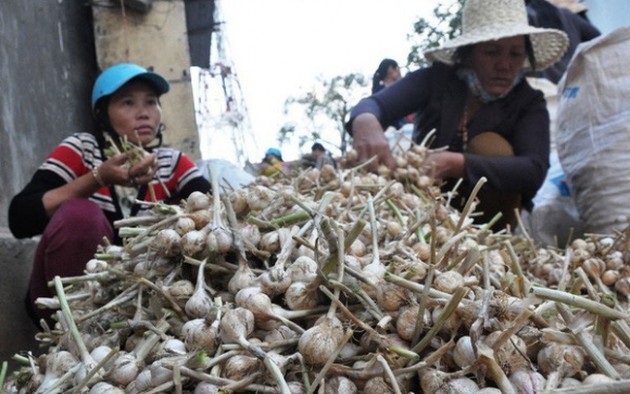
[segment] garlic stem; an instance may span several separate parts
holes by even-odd
[[[356,317],[331,291],[323,285],[320,285],[319,288],[325,295],[331,299],[332,303],[336,305],[346,317],[347,317],[364,330],[370,333],[375,338],[372,338],[382,344],[384,337],[370,326]]]
[[[502,332],[496,340],[491,345],[492,350],[496,353],[503,345],[506,341],[510,340],[511,336],[515,334],[519,331],[528,323],[529,319],[534,312],[528,309],[524,309],[511,323],[509,327],[502,331]]]
[[[463,238],[467,235],[467,232],[461,232],[456,235],[452,237],[443,245],[438,253],[435,258],[436,266],[441,267],[443,266],[442,262],[447,254],[455,245],[457,243]]]
[[[453,293],[452,297],[439,315],[437,320],[432,327],[427,333],[411,350],[419,354],[429,345],[431,341],[444,325],[448,319],[456,309],[459,303],[466,293],[468,289],[460,287]]]
[[[608,361],[605,356],[589,337],[587,333],[582,330],[574,330],[574,319],[573,315],[567,306],[560,303],[556,303],[556,307],[562,316],[566,323],[567,327],[577,339],[582,347],[596,366],[600,372],[614,379],[621,379],[620,375]]]
[[[390,272],[385,272],[384,279],[389,282],[393,283],[405,288],[413,291],[417,293],[423,293],[426,286],[406,279],[399,276]],[[428,293],[430,297],[434,298],[451,299],[453,295],[431,288],[430,287]]]
[[[114,221],[113,227],[117,229],[123,227],[132,227],[155,224],[163,218],[159,216],[135,216]]]
[[[507,248],[511,263],[510,267],[519,279],[519,286],[520,296],[524,297],[531,286],[530,281],[526,278],[524,274],[517,255],[511,242],[507,241],[503,243]]]
[[[393,373],[391,368],[387,362],[381,354],[378,354],[376,358],[382,367],[389,381],[394,394],[402,394],[396,378]]]
[[[378,241],[377,226],[376,218],[375,213],[373,199],[371,195],[368,195],[368,209],[370,221],[372,240],[372,251],[373,259],[372,263],[377,264],[381,264],[379,253]]]
[[[118,354],[119,350],[118,348],[114,347],[108,353],[104,358],[97,363],[95,367],[88,372],[83,380],[77,385],[73,389],[72,393],[80,393],[82,388],[96,375],[98,371],[106,365],[114,356]]]
[[[468,216],[470,214],[473,202],[482,186],[487,182],[487,178],[481,177],[476,184],[471,192],[465,205],[463,209],[458,222],[455,229],[455,233],[459,233],[463,226],[464,222]]]
[[[201,372],[182,366],[181,371],[182,374],[198,380],[203,381],[220,386],[224,386],[229,384],[233,384],[238,383],[233,380],[222,378]],[[255,392],[266,393],[277,393],[277,388],[275,387],[266,386],[259,384],[251,384],[244,389]]]
[[[574,272],[576,273],[581,280],[585,287],[587,291],[587,292],[592,299],[599,302],[601,299],[599,295],[594,287],[591,282],[586,273],[582,268],[583,267],[577,267]]]
[[[402,215],[402,214],[398,208],[391,199],[387,199],[386,202],[387,204],[393,212],[395,217],[400,224],[404,226],[405,225],[405,221],[403,216]]]
[[[8,363],[7,361],[3,361],[0,370],[0,388],[3,387],[6,374],[8,367]]]
[[[137,281],[139,283],[147,286],[158,293],[162,297],[167,300],[175,312],[184,322],[188,320],[186,313],[180,307],[175,299],[167,292],[165,292],[163,288],[154,284],[154,283],[145,278],[138,278]]]
[[[215,161],[211,161],[208,165],[208,169],[210,173],[212,190],[213,202],[213,229],[219,228],[224,229],[225,227],[223,224],[221,216],[220,193],[220,188],[218,178],[218,170],[217,165]]]
[[[477,350],[479,355],[479,359],[486,365],[490,374],[500,390],[505,394],[517,394],[517,392],[494,357],[492,350],[482,343],[477,343]]]
[[[354,333],[352,329],[348,329],[345,333],[336,349],[332,353],[328,358],[324,365],[318,373],[308,389],[307,394],[311,394],[315,392],[316,389],[320,383],[324,378],[328,372],[337,357],[343,348],[350,339]]]
[[[62,284],[64,285],[80,283],[90,281],[106,281],[112,278],[112,274],[107,271],[102,271],[104,272],[93,273],[77,276],[60,278]],[[48,287],[54,287],[54,281],[52,280],[48,282]],[[69,301],[75,295],[66,296]]]
[[[614,334],[623,342],[626,347],[630,348],[630,328],[627,322],[620,320],[611,323],[611,328]]]
[[[138,285],[136,284],[126,289],[113,299],[106,304],[96,309],[90,311],[76,318],[76,322],[82,322],[90,318],[98,315],[114,307],[122,304],[136,297],[136,294]]]
[[[353,294],[359,301],[363,306],[368,313],[373,316],[376,320],[380,320],[383,318],[383,314],[375,303],[373,299],[368,296],[364,290],[360,288],[356,289],[351,289],[346,285],[335,280],[330,280],[329,282],[332,287],[336,289],[338,288],[343,291],[347,293]]]
[[[424,329],[424,314],[428,304],[429,294],[435,271],[435,267],[430,264],[425,280],[424,288],[421,294],[417,317],[411,343],[410,343],[412,347],[416,345],[419,341],[422,333]]]
[[[630,392],[630,379],[627,379],[610,383],[601,383],[594,385],[582,385],[575,387],[571,387],[546,391],[549,394],[622,394]]]
[[[262,372],[256,372],[240,380],[221,387],[221,392],[231,393],[234,392],[238,392],[244,389],[248,386],[253,383],[260,378]]]
[[[344,250],[348,249],[360,235],[367,223],[363,220],[357,220],[354,224],[350,231],[347,235],[345,239],[344,246]],[[323,274],[328,274],[337,268],[338,259],[336,254],[331,254],[328,259],[322,270]]]
[[[124,250],[128,251],[132,249],[132,247],[144,240],[144,238],[153,232],[169,225],[185,215],[181,214],[175,214],[165,218],[158,222],[145,229],[141,234],[132,239],[125,245]]]
[[[598,315],[614,320],[619,319],[626,320],[630,320],[630,315],[606,306],[594,301],[592,301],[580,296],[560,291],[541,287],[534,286],[530,289],[530,293],[539,298],[554,301],[581,308]]]
[[[604,351],[605,356],[620,361],[624,363],[630,364],[630,355],[621,353],[620,352],[611,350],[612,349],[605,348]]]
[[[275,380],[279,387],[281,394],[291,394],[290,389],[282,373],[282,372],[278,366],[270,357],[266,355],[263,360],[263,362]]]
[[[70,333],[75,342],[79,351],[81,360],[85,367],[91,369],[96,363],[90,354],[85,344],[76,324],[69,306],[66,299],[64,289],[59,276],[55,276],[54,281],[56,291],[60,304],[61,310],[70,330]]]

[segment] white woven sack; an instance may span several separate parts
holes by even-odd
[[[583,44],[579,45],[559,86],[560,97],[558,105],[556,142],[560,161],[581,219],[584,223],[587,231],[608,234],[617,229],[625,229],[630,221],[630,33],[630,26],[621,28]]]

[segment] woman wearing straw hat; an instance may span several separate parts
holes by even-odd
[[[549,148],[549,117],[542,93],[530,87],[524,77],[526,71],[546,68],[561,58],[569,44],[566,34],[558,30],[533,27],[528,24],[524,0],[467,0],[463,10],[463,35],[444,43],[441,47],[426,51],[425,56],[433,62],[432,66],[410,73],[391,87],[360,101],[353,109],[346,129],[353,135],[353,145],[362,161],[377,155],[378,160],[370,164],[373,171],[380,163],[392,167],[394,163],[382,126],[416,111],[413,141],[420,142],[434,128],[437,132],[431,144],[432,148],[449,147],[429,154],[426,163],[436,177],[451,183],[460,178],[464,180],[463,200],[482,176],[488,179],[478,209],[485,214],[481,220],[487,221],[500,211],[504,216],[495,228],[516,224],[514,210],[521,207],[530,207],[532,198],[544,180],[548,166]]]

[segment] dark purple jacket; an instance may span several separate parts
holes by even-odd
[[[489,180],[487,186],[497,190],[522,193],[524,207],[530,208],[533,196],[544,181],[549,164],[550,143],[549,138],[549,116],[542,91],[534,90],[525,80],[515,86],[506,97],[484,105],[479,110],[468,126],[469,140],[481,132],[492,131],[498,133],[511,143],[515,153],[513,157],[491,157],[465,153],[465,181],[469,190],[483,176]],[[412,72],[386,89],[360,101],[352,110],[350,120],[346,125],[348,130],[354,117],[362,113],[373,113],[384,126],[395,120],[415,112],[414,142],[419,143],[433,127],[437,132],[431,147],[457,146],[458,127],[463,113],[468,86],[455,75],[455,68],[437,62],[430,67]]]

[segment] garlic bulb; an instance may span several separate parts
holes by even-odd
[[[228,291],[232,294],[236,294],[242,289],[254,286],[257,276],[249,266],[246,260],[244,258],[239,260],[239,264],[237,270],[228,282]]]
[[[588,375],[582,382],[584,385],[588,385],[605,384],[615,382],[615,380],[606,375],[597,373],[596,373]]]
[[[264,367],[261,360],[255,357],[244,355],[236,355],[229,358],[226,362],[223,371],[223,376],[229,379],[237,381],[241,380],[246,377],[259,371],[264,370]]]
[[[184,335],[186,348],[191,351],[203,350],[210,355],[215,353],[217,347],[218,337],[218,332],[217,327],[213,324],[208,324],[206,319],[194,319],[185,323],[182,327],[182,334]]]
[[[140,369],[138,361],[135,355],[131,353],[123,353],[121,352],[114,362],[112,367],[106,377],[111,382],[118,386],[125,386],[135,380],[140,372]]]
[[[247,224],[240,228],[240,233],[242,238],[245,243],[258,248],[259,243],[261,242],[262,236],[258,227],[258,226]]]
[[[396,321],[396,331],[401,338],[407,341],[412,340],[414,334],[419,311],[419,305],[407,305],[400,308],[400,312]],[[427,326],[431,323],[429,311],[425,309],[423,318],[424,320],[424,325]]]
[[[509,340],[505,341],[500,347],[501,348],[495,350],[495,359],[507,375],[513,372],[527,367],[527,360],[525,360],[523,355],[525,355],[527,351],[527,346],[521,338],[515,335],[512,335]],[[500,337],[503,331],[494,331],[482,339],[482,342],[488,346],[494,348],[495,341]]]
[[[177,220],[174,230],[181,236],[191,231],[196,230],[196,224],[194,220],[192,218],[188,217],[182,217]]]
[[[472,379],[465,377],[458,378],[446,381],[434,394],[470,394],[479,392],[479,387]]]
[[[231,231],[225,228],[221,227],[217,227],[208,233],[206,240],[206,244],[208,248],[211,253],[220,254],[224,254],[228,252],[232,247],[234,239]]]
[[[203,382],[199,382],[196,386],[193,394],[219,394],[220,392],[219,387],[213,384],[206,382],[201,381]]]
[[[199,230],[207,226],[212,220],[212,211],[204,209],[202,210],[198,210],[188,215],[189,218],[192,219],[195,225],[195,230]]]
[[[464,278],[459,272],[455,271],[449,271],[440,273],[435,277],[433,285],[437,290],[450,294],[452,294],[460,287],[464,287]]]
[[[378,304],[383,310],[388,312],[400,310],[404,305],[410,304],[412,300],[415,300],[415,294],[410,291],[392,283],[387,282],[380,284],[378,291],[376,292]]]
[[[193,191],[186,200],[185,205],[187,212],[194,212],[200,210],[209,209],[211,205],[211,200],[207,193],[203,193],[198,191]]]
[[[317,273],[318,265],[313,258],[306,256],[302,255],[296,259],[286,268],[286,272],[289,276],[291,278],[291,282],[301,282],[312,283],[317,277]]]
[[[124,394],[125,392],[124,390],[114,386],[112,384],[105,382],[99,382],[94,385],[90,388],[89,394]]]
[[[519,394],[542,394],[544,391],[546,380],[540,373],[524,369],[522,369],[512,373],[509,378],[510,381]]]
[[[368,380],[365,384],[363,391],[364,394],[393,394],[394,391],[389,383],[386,383],[383,377],[375,377]]]
[[[475,392],[477,394],[502,394],[502,391],[499,389],[498,388],[486,387],[487,388],[483,388]]]
[[[454,349],[453,350],[453,360],[460,368],[464,368],[470,366],[475,362],[477,358],[475,354],[470,336],[461,336],[458,340]]]
[[[192,318],[205,318],[210,312],[213,306],[212,301],[205,289],[205,268],[206,260],[204,260],[198,268],[197,277],[197,281],[193,295],[188,300],[185,305],[185,310],[188,316]]]
[[[298,344],[298,349],[304,358],[306,363],[315,366],[323,366],[329,357],[338,347],[343,337],[343,327],[341,321],[335,316],[329,317],[323,316],[316,322],[314,326],[305,331],[300,338]]]
[[[319,303],[319,299],[317,289],[315,286],[302,282],[293,282],[285,292],[285,301],[289,309],[294,310],[303,310],[315,308]]]
[[[343,376],[333,376],[331,379],[327,379],[325,387],[324,394],[357,394],[358,392],[357,386],[349,379]]]
[[[151,246],[156,252],[159,256],[168,257],[173,257],[179,255],[181,252],[181,237],[177,231],[173,229],[161,229],[157,234],[153,240]]]
[[[183,307],[188,299],[191,297],[194,292],[194,286],[189,280],[184,279],[173,282],[167,289],[168,293],[172,298],[176,300],[180,307]]]
[[[561,377],[571,377],[581,370],[584,363],[584,355],[582,350],[577,346],[563,344],[551,343],[541,350],[538,354],[537,359],[540,370],[547,374],[554,372],[560,372]]]
[[[185,256],[196,256],[205,250],[206,246],[206,232],[202,230],[195,230],[187,233],[182,236],[180,241],[182,252]]]
[[[40,393],[45,393],[57,383],[59,379],[79,362],[70,352],[62,350],[54,353],[51,353],[45,356],[45,373],[44,378],[37,392]],[[62,387],[66,387],[67,383],[61,386]]]
[[[91,259],[86,263],[85,270],[88,273],[93,273],[102,272],[108,269],[109,268],[109,264],[105,261],[96,259]]]
[[[135,380],[135,389],[139,392],[144,392],[152,388],[154,388],[164,383],[173,379],[173,371],[170,369],[160,365],[157,362],[150,365],[145,369],[139,373]]]
[[[247,201],[246,194],[247,196],[247,191],[244,189],[236,189],[231,193],[229,197],[232,207],[234,211],[237,216],[241,216],[245,215],[249,211],[249,207]]]

